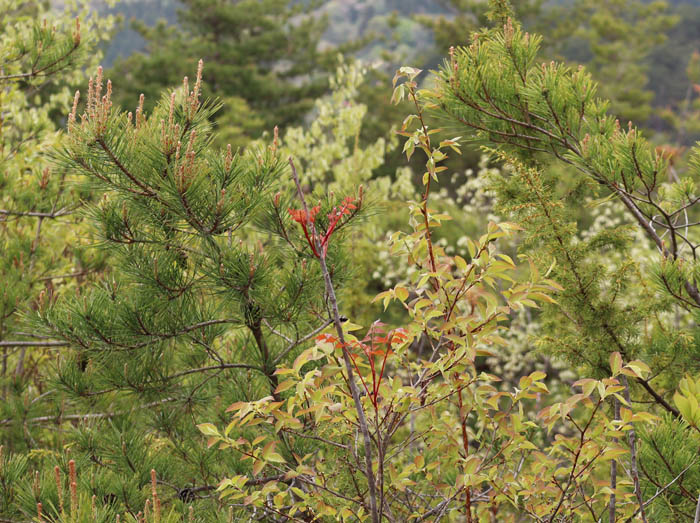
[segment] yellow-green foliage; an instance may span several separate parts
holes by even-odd
[[[536,423],[525,414],[548,394],[543,371],[523,376],[516,387],[503,391],[495,386],[499,378],[476,369],[476,356],[498,350],[505,321],[512,312],[554,301],[550,294],[563,289],[534,268],[523,278],[511,258],[498,252],[498,242],[521,229],[513,223],[489,224],[485,235],[467,242],[468,257],[449,256],[431,241],[434,231],[449,217],[429,210],[430,183],[439,177],[445,148],[455,145],[451,139],[433,147],[424,126],[407,133],[428,156],[423,198],[408,205],[412,232],[392,237],[392,254],[409,257],[419,268],[406,283],[376,296],[386,307],[393,302],[406,309],[410,320],[402,327],[391,329],[378,322],[367,328],[348,323],[316,337],[316,345],[301,353],[290,366],[276,370],[281,380],[273,396],[249,402],[236,402],[227,409],[233,418],[222,430],[210,423],[198,425],[211,446],[238,456],[248,469],[221,482],[218,489],[222,498],[241,507],[239,518],[250,511],[294,517],[346,521],[381,521],[383,514],[401,521],[473,521],[497,515],[501,521],[515,521],[523,513],[534,519],[554,520],[558,515],[581,516],[604,509],[613,491],[600,483],[612,461],[628,454],[618,441],[636,422],[656,419],[648,413],[633,412],[621,393],[620,376],[645,376],[649,370],[640,362],[623,363],[618,353],[612,361],[612,378],[579,380],[576,385],[582,392],[541,409]],[[635,512],[634,495],[627,486],[616,489],[621,517]],[[602,407],[613,397],[624,404],[622,421],[610,418]],[[417,99],[414,77],[418,72],[407,68],[401,74],[408,77],[403,92]],[[352,396],[354,373],[359,379],[359,389],[364,391],[359,408]],[[372,445],[359,445],[366,426]],[[349,356],[353,360],[353,374],[340,362]]]
[[[3,385],[3,400],[0,407],[0,417],[8,427],[4,442],[20,449],[32,439],[21,428],[21,420],[39,413],[43,407],[31,400],[47,389],[42,380],[53,354],[42,349],[43,342],[28,331],[20,318],[40,303],[53,301],[61,289],[78,285],[100,266],[101,253],[85,253],[82,248],[86,243],[78,214],[81,200],[92,197],[68,185],[74,176],[54,166],[47,153],[62,142],[55,122],[69,112],[73,96],[70,85],[84,78],[77,65],[99,58],[99,53],[88,61],[86,50],[93,46],[110,24],[109,20],[98,21],[87,16],[87,7],[74,4],[61,18],[48,20],[49,14],[39,3],[16,0],[2,0],[0,9],[5,15],[0,25],[0,55],[2,62],[0,73],[0,248],[0,344],[1,348],[0,381]]]

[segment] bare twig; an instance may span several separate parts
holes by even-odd
[[[50,422],[58,424],[64,421],[79,421],[91,419],[99,419],[110,418],[135,410],[146,409],[170,402],[177,401],[178,398],[170,397],[143,405],[137,406],[132,409],[112,412],[62,415],[62,414],[51,416],[41,416],[24,420],[24,423],[43,423]],[[14,418],[0,419],[0,425],[8,425],[12,423],[21,421]]]
[[[285,348],[279,355],[274,358],[273,363],[275,365],[281,361],[289,352],[299,345],[311,339],[322,331],[331,324],[335,320],[331,319],[327,319],[317,328],[311,332],[296,341],[290,340],[290,345]]]
[[[615,491],[617,484],[617,460],[613,459],[611,462],[611,470],[610,487],[612,492],[610,497],[609,506],[609,519],[610,523],[615,523],[616,519],[616,496]],[[620,407],[619,400],[613,397],[614,420],[620,420]],[[617,438],[613,438],[613,442],[617,443]]]
[[[644,523],[647,523],[646,515],[644,509],[645,505],[642,496],[639,480],[639,476],[637,463],[636,440],[636,434],[631,422],[629,427],[628,436],[630,448],[630,456],[631,460],[630,469],[634,486],[635,495],[639,504],[639,512]],[[626,375],[622,374],[621,376],[621,380],[624,387],[624,396],[627,403],[631,406],[631,401],[628,381]]]
[[[15,211],[7,209],[0,209],[0,215],[11,216],[24,217],[55,218],[72,214],[73,211],[67,208],[63,208],[56,211],[49,212],[27,211]]]
[[[661,488],[650,498],[645,502],[644,502],[643,506],[646,507],[652,503],[656,498],[662,494],[667,490],[674,484],[697,462],[697,457],[687,466],[674,478],[667,484]],[[626,523],[632,522],[634,518],[640,511],[639,507],[626,521]],[[700,508],[700,497],[698,501],[698,505]],[[697,523],[697,515],[696,517],[696,523]]]
[[[266,319],[263,319],[262,322],[272,333],[282,338],[289,343],[293,343],[293,340],[284,334],[278,331],[272,327]]]
[[[372,468],[372,456],[371,439],[364,410],[362,405],[358,388],[354,378],[354,374],[346,344],[335,293],[331,277],[327,267],[323,251],[312,221],[313,238],[316,243],[316,249],[326,287],[326,291],[333,315],[333,322],[340,342],[342,346],[343,357],[349,385],[354,402],[358,417],[358,423],[364,439],[365,461],[365,473],[367,480],[370,500],[370,510],[373,523],[380,523],[374,474]],[[288,160],[291,167],[293,177],[306,216],[309,217],[309,211],[293,160],[291,155]]]
[[[70,344],[68,342],[58,341],[0,341],[0,347],[58,347],[67,346]]]

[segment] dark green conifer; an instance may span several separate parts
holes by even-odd
[[[698,452],[697,432],[679,420],[683,417],[692,422],[682,400],[671,398],[685,372],[696,377],[700,372],[700,350],[696,320],[700,306],[697,265],[700,164],[694,159],[682,177],[671,175],[666,155],[654,148],[631,123],[626,130],[608,110],[610,104],[599,97],[597,87],[586,70],[537,59],[541,39],[526,32],[509,18],[503,28],[475,34],[471,46],[454,49],[437,76],[437,86],[432,95],[435,111],[453,127],[475,139],[511,167],[511,174],[495,175],[491,181],[501,211],[527,227],[527,238],[522,248],[564,287],[555,304],[546,306],[541,317],[544,332],[537,342],[543,353],[560,355],[585,374],[608,375],[611,352],[619,352],[625,361],[640,358],[652,367],[651,379],[636,379],[627,398],[655,406],[655,412],[667,415],[662,423],[643,432],[639,463],[641,483],[640,497],[650,498],[659,485],[665,485],[688,465],[695,472],[698,466],[680,458]],[[672,485],[665,494],[668,504],[652,505],[649,513],[680,520],[696,505],[697,482],[692,489]],[[610,204],[614,219],[585,231],[576,221],[586,200],[593,207]],[[664,474],[654,473],[658,461],[670,460]],[[632,431],[629,443],[634,450],[638,443]],[[636,475],[636,458],[630,465]]]
[[[330,324],[321,275],[308,243],[292,220],[287,162],[277,154],[276,144],[238,154],[230,148],[214,149],[211,116],[219,107],[216,102],[202,101],[202,61],[194,80],[162,97],[151,114],[145,114],[143,97],[133,113],[112,108],[112,83],[103,81],[101,68],[90,84],[84,104],[75,104],[68,118],[68,136],[57,158],[60,168],[80,176],[100,198],[87,210],[99,248],[109,253],[113,266],[97,286],[54,304],[44,303],[37,312],[36,324],[45,334],[71,345],[58,361],[52,386],[56,388],[56,421],[75,420],[69,438],[74,453],[95,478],[94,492],[103,497],[115,497],[118,507],[143,507],[152,468],[163,485],[169,486],[182,511],[185,503],[196,503],[199,517],[216,508],[211,492],[223,477],[249,466],[203,446],[196,424],[221,419],[228,404],[277,395],[277,366],[295,356],[298,347]],[[328,264],[337,284],[347,272],[335,233],[328,243]],[[337,201],[321,196],[316,209],[316,228],[323,230]],[[354,215],[343,218],[333,231],[339,231]]]
[[[312,107],[315,99],[327,90],[327,71],[335,66],[336,49],[320,50],[319,43],[325,28],[325,19],[313,12],[320,2],[291,3],[287,0],[186,0],[178,13],[178,26],[168,26],[164,22],[151,28],[142,24],[135,27],[147,42],[146,54],[138,53],[116,63],[110,76],[125,79],[116,99],[124,107],[143,92],[146,96],[146,109],[150,111],[162,92],[179,84],[183,77],[195,70],[197,61],[201,58],[207,63],[207,81],[204,94],[213,93],[226,104],[216,116],[220,127],[217,139],[220,145],[230,142],[235,146],[243,144],[278,125],[283,128],[290,124],[298,124]]]

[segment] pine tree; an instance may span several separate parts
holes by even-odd
[[[596,86],[585,70],[537,61],[539,38],[521,30],[505,2],[493,1],[492,19],[504,26],[475,34],[471,46],[452,50],[432,89],[418,90],[419,69],[402,68],[395,77],[394,101],[409,100],[415,108],[400,128],[408,158],[417,150],[427,155],[420,194],[408,203],[410,231],[391,235],[391,256],[405,260],[406,276],[375,300],[399,309],[400,326],[358,326],[341,315],[350,309],[341,292],[356,263],[345,244],[349,227],[366,207],[365,187],[354,187],[352,161],[365,182],[378,156],[350,147],[343,126],[326,113],[307,133],[296,130],[237,154],[230,146],[218,148],[211,118],[220,105],[203,99],[202,61],[192,81],[164,94],[150,111],[142,96],[133,114],[112,106],[112,85],[99,68],[84,94],[77,93],[54,155],[54,168],[84,182],[81,194],[94,195],[85,210],[96,250],[108,255],[110,269],[93,285],[79,287],[57,300],[38,298],[28,331],[64,346],[45,394],[16,399],[17,418],[7,421],[41,451],[25,456],[0,448],[1,515],[51,521],[113,521],[117,514],[139,521],[207,520],[392,520],[561,520],[679,520],[693,515],[699,470],[700,387],[696,319],[700,301],[696,280],[697,159],[681,179],[669,175],[667,155],[654,149],[631,124],[625,132],[596,94]],[[436,209],[436,184],[445,177],[447,153],[459,151],[459,138],[439,139],[424,117],[430,109],[450,127],[481,142],[506,168],[486,170],[499,212],[519,222],[489,223],[481,236],[447,248],[438,236],[441,225],[452,217]],[[516,383],[502,383],[482,365],[505,342],[512,315],[541,307],[539,350],[568,362],[581,376],[572,395],[550,397],[544,372],[523,373]],[[503,241],[525,229],[520,266],[501,250]],[[348,107],[338,118],[356,119],[362,108]],[[609,211],[584,214],[582,200]],[[325,141],[329,127],[338,130],[338,142]],[[383,190],[379,182],[369,182],[371,192]]]
[[[492,182],[501,210],[527,226],[528,236],[524,249],[536,257],[542,270],[548,270],[566,289],[557,295],[557,304],[546,307],[542,320],[547,332],[539,341],[542,352],[561,355],[574,365],[587,369],[582,373],[608,374],[611,351],[617,351],[625,361],[639,357],[652,366],[654,381],[638,378],[635,385],[625,383],[626,400],[650,402],[669,415],[658,426],[646,428],[638,468],[634,453],[630,466],[638,497],[651,497],[653,488],[660,485],[651,463],[658,459],[676,464],[667,474],[679,474],[684,467],[698,467],[679,457],[697,452],[697,427],[691,428],[695,416],[682,397],[670,397],[685,372],[696,379],[700,372],[695,320],[700,301],[697,286],[696,248],[697,182],[700,172],[694,159],[682,178],[671,178],[665,154],[655,150],[631,124],[625,131],[615,117],[608,114],[609,103],[600,99],[589,73],[557,63],[538,63],[539,37],[527,33],[509,19],[503,29],[475,34],[471,46],[454,49],[442,68],[432,98],[436,111],[462,132],[467,132],[513,166],[514,175],[496,177]],[[612,199],[623,218],[619,225],[601,228],[584,238],[572,215],[585,197],[598,198],[597,205]],[[649,514],[670,514],[679,519],[690,512],[696,500],[673,485],[665,495],[674,499],[664,508],[650,508]],[[559,184],[563,171],[575,176],[573,187]],[[630,431],[629,445],[633,450],[639,441]],[[671,441],[670,433],[680,436]]]
[[[135,27],[147,42],[146,53],[133,55],[116,63],[109,75],[126,79],[116,101],[125,107],[142,93],[146,94],[146,110],[150,111],[163,90],[178,85],[183,77],[195,70],[197,62],[201,57],[207,64],[206,94],[213,93],[226,104],[216,116],[221,130],[217,135],[220,144],[242,145],[251,139],[257,139],[263,131],[299,123],[312,107],[315,99],[328,90],[327,72],[333,68],[338,49],[319,50],[319,42],[325,27],[325,19],[312,13],[319,2],[289,4],[288,0],[186,0],[178,15],[178,26],[169,26],[163,23],[151,28],[141,25]]]
[[[493,23],[496,14],[489,2],[484,2],[477,0],[448,0],[444,3],[450,16],[417,16],[418,21],[433,31],[435,42],[436,55],[432,57],[429,63],[439,62],[450,47],[468,44],[469,35],[482,27],[487,27]],[[541,0],[522,0],[511,4],[505,4],[504,7],[509,16],[513,16],[520,20],[535,23],[543,19],[548,20],[547,10],[543,8]]]
[[[600,83],[601,95],[610,100],[612,112],[626,121],[632,119],[644,125],[652,114],[653,93],[648,86],[648,56],[665,41],[668,30],[679,20],[670,14],[667,4],[663,2],[578,0],[571,2],[544,5],[538,1],[502,3],[503,14],[498,14],[485,2],[474,2],[470,0],[450,0],[449,5],[454,14],[453,19],[421,17],[422,22],[434,31],[439,56],[443,56],[451,46],[467,45],[470,31],[489,26],[491,22],[504,23],[503,13],[515,17],[531,32],[546,32],[547,36],[542,53],[548,58],[569,60],[586,64],[594,78]]]
[[[0,518],[11,520],[36,514],[36,504],[31,495],[33,483],[46,478],[39,471],[50,453],[60,448],[61,440],[51,426],[24,424],[27,419],[52,414],[51,388],[47,381],[57,352],[66,344],[47,339],[28,327],[24,317],[42,304],[53,303],[62,292],[73,291],[95,276],[104,266],[103,256],[98,252],[86,253],[83,220],[79,213],[81,200],[89,200],[91,195],[69,184],[73,175],[55,167],[46,153],[61,142],[55,123],[56,114],[66,114],[72,99],[71,86],[84,79],[78,67],[99,58],[99,53],[88,54],[111,25],[111,19],[96,19],[83,10],[72,10],[61,14],[51,13],[43,2],[1,1],[0,6],[3,16],[0,27],[0,282],[0,428]]]
[[[668,6],[665,2],[617,1],[597,1],[585,0],[576,3],[572,9],[554,12],[563,22],[559,32],[552,33],[552,39],[561,42],[560,36],[567,34],[574,35],[571,47],[579,47],[573,51],[580,55],[574,59],[580,63],[583,59],[594,78],[600,82],[600,95],[610,100],[612,112],[625,122],[631,120],[645,125],[653,113],[654,92],[649,84],[648,72],[649,68],[648,60],[650,53],[661,46],[666,39],[667,32],[678,22],[678,18],[670,14]],[[559,46],[560,51],[567,53],[566,46]]]
[[[298,353],[298,347],[329,324],[321,274],[312,260],[316,252],[293,223],[304,219],[289,212],[289,185],[282,182],[286,162],[279,157],[276,143],[241,154],[213,148],[211,116],[219,104],[202,100],[202,61],[194,81],[163,97],[148,117],[141,102],[134,114],[112,108],[112,84],[103,80],[101,68],[91,82],[83,105],[76,99],[68,120],[68,135],[56,158],[62,169],[85,178],[91,190],[103,195],[88,211],[98,245],[109,253],[112,269],[99,284],[67,300],[40,303],[36,323],[46,335],[69,344],[75,351],[63,352],[54,375],[56,415],[48,419],[27,419],[27,423],[74,421],[69,440],[81,470],[91,471],[94,493],[101,499],[113,499],[120,510],[144,506],[152,468],[175,499],[177,510],[184,515],[185,504],[208,499],[223,475],[242,468],[240,461],[222,458],[202,445],[195,424],[219,418],[229,403],[278,395],[276,369]],[[338,242],[360,204],[350,206],[356,210],[334,219],[335,210],[348,208],[335,197],[318,195],[314,227],[328,229],[322,248],[335,281],[342,282],[348,270]],[[198,502],[197,514],[215,518],[216,502]]]
[[[2,5],[7,12],[0,49],[3,59],[0,102],[2,110],[0,155],[0,239],[3,253],[0,270],[4,284],[0,293],[0,344],[2,351],[3,424],[7,425],[8,419],[22,419],[27,408],[25,401],[43,392],[44,362],[50,354],[40,349],[56,346],[27,331],[21,317],[42,301],[53,301],[62,286],[78,284],[101,266],[100,258],[85,253],[79,239],[81,219],[76,212],[81,200],[90,196],[67,186],[68,174],[53,167],[45,152],[61,141],[52,120],[52,115],[69,107],[71,98],[69,85],[82,77],[75,67],[86,60],[86,51],[96,40],[95,19],[82,23],[68,15],[52,23],[36,20],[47,13],[34,3],[13,2]],[[20,428],[18,441],[8,437],[2,443],[22,446],[28,443]],[[104,29],[110,21],[99,22],[99,29]]]
[[[42,271],[34,271],[38,256],[42,258],[41,263],[52,263],[49,257],[39,251],[44,221],[51,222],[68,214],[70,210],[62,199],[63,188],[59,181],[60,175],[52,174],[48,164],[35,161],[39,151],[52,143],[55,138],[49,114],[56,104],[41,99],[35,107],[32,98],[40,95],[42,88],[62,79],[62,73],[71,68],[82,52],[80,27],[77,21],[72,31],[56,32],[56,27],[29,22],[40,10],[34,7],[18,3],[13,17],[4,20],[2,46],[3,65],[0,80],[3,86],[2,109],[1,171],[0,186],[2,190],[0,217],[3,227],[3,280],[8,284],[3,287],[0,309],[0,339],[12,338],[17,328],[14,324],[18,312],[27,306],[25,300],[29,294],[35,300],[42,285],[36,278]],[[4,342],[3,377],[7,376],[9,361],[8,348],[16,349],[22,345],[11,346]],[[20,350],[21,355],[16,362],[16,374],[23,374],[25,348]],[[46,279],[46,286],[52,286],[51,279]],[[4,9],[10,10],[11,5],[4,5]],[[44,272],[54,267],[43,267]]]

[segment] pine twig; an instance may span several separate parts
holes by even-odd
[[[72,214],[72,210],[67,208],[63,208],[56,211],[47,212],[29,211],[15,211],[8,209],[0,209],[0,215],[10,216],[25,217],[53,218],[57,218],[62,216],[66,216]]]
[[[650,498],[642,505],[645,507],[649,505],[659,496],[667,490],[674,484],[696,463],[697,459],[695,459],[687,466],[674,478],[667,484],[661,488]],[[626,523],[632,522],[634,518],[640,511],[639,507],[626,521]],[[695,523],[699,523],[697,513],[696,515]],[[700,507],[700,496],[698,502],[698,507]]]
[[[167,403],[177,401],[176,397],[163,398],[164,399],[137,406],[133,409],[110,412],[97,413],[75,414],[64,415],[60,414],[55,416],[42,416],[23,420],[23,423],[53,423],[57,425],[64,421],[82,421],[90,419],[107,419],[130,412],[130,410],[139,410],[146,409]],[[7,418],[0,421],[0,426],[8,425],[19,420],[12,418]]]
[[[58,341],[14,341],[0,341],[0,347],[60,347],[67,346],[70,344],[68,342]]]

